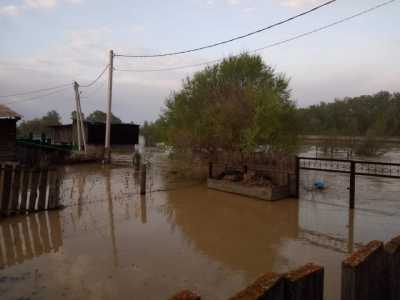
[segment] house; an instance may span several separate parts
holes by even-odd
[[[0,104],[0,161],[14,161],[16,158],[16,127],[17,121],[21,119],[22,116],[5,106]]]
[[[134,149],[134,146],[138,144],[139,140],[139,125],[133,124],[111,124],[111,147]],[[86,143],[89,150],[104,149],[106,124],[100,123],[84,121]],[[52,132],[51,137],[53,144],[60,144],[78,145],[77,130],[77,124],[75,120],[72,124],[50,126]]]

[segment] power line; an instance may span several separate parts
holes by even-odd
[[[318,28],[295,36],[284,40],[280,41],[252,50],[243,52],[246,53],[252,53],[275,47],[298,39],[305,37],[318,32],[322,31],[351,20],[355,18],[371,12],[385,6],[386,6],[398,0],[392,0],[379,4],[355,14]],[[200,63],[167,68],[134,70],[135,69],[116,69],[116,71],[127,72],[140,73],[155,72],[170,71],[183,69],[201,66],[216,63],[223,60],[223,58],[220,58]]]
[[[5,103],[2,103],[6,105],[7,105],[16,103],[32,101],[34,100],[41,99],[44,97],[45,97],[60,93],[68,89],[70,89],[70,87],[64,87],[64,88],[57,90],[47,94],[35,96],[30,98],[17,100]]]
[[[226,40],[203,46],[196,48],[185,50],[173,52],[162,53],[150,55],[134,55],[116,54],[115,56],[119,57],[140,58],[162,57],[183,54],[202,50],[214,47],[232,42],[241,39],[254,35],[273,28],[313,12],[321,8],[329,5],[337,1],[335,0],[331,0],[326,2],[311,9],[291,17],[278,22],[268,26],[246,34],[242,35]]]
[[[80,85],[80,87],[85,88],[91,87],[93,85],[102,77],[109,67],[109,65],[107,64],[103,71],[97,76],[95,80],[94,80],[90,83],[86,85]]]
[[[53,90],[64,87],[70,85],[70,83],[66,84],[65,84],[57,86],[46,88],[35,90],[20,93],[5,95],[0,95],[0,98],[13,97],[18,96],[22,96],[32,94],[34,94],[47,91]]]

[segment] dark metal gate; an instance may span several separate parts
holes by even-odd
[[[349,194],[349,207],[354,210],[355,194],[355,184],[356,176],[367,176],[400,179],[400,163],[390,163],[370,161],[351,160],[315,158],[305,157],[296,157],[296,196],[299,197],[300,179],[300,170],[307,170],[338,173],[350,175]]]

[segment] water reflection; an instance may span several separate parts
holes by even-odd
[[[203,185],[194,186],[187,182],[178,182],[163,172],[149,170],[149,187],[154,191],[140,197],[138,186],[139,181],[133,169],[120,167],[116,168],[99,165],[81,165],[66,168],[62,193],[65,210],[0,221],[0,262],[5,276],[17,276],[25,272],[40,269],[44,276],[30,286],[27,282],[7,284],[8,291],[0,295],[11,299],[30,295],[37,285],[46,285],[46,289],[40,290],[40,299],[62,299],[62,292],[67,287],[75,299],[162,299],[184,288],[196,290],[207,299],[226,300],[233,292],[241,289],[261,274],[271,271],[284,272],[311,261],[326,266],[326,300],[338,299],[340,287],[340,264],[343,257],[359,245],[372,239],[387,239],[395,235],[400,227],[398,218],[360,210],[350,211],[335,198],[336,194],[324,195],[316,194],[312,197],[304,190],[301,201],[290,199],[274,202],[259,201],[235,195],[209,190]],[[58,255],[44,255],[56,251]],[[40,255],[41,259],[32,260]],[[19,289],[25,287],[24,293]]]
[[[0,269],[13,266],[50,252],[57,252],[63,244],[60,216],[58,211],[51,211],[26,216],[16,217],[0,223]]]

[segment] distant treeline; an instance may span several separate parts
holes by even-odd
[[[298,108],[298,116],[302,133],[316,135],[335,135],[358,136],[372,136],[376,137],[381,136],[400,136],[400,93],[392,93],[384,91],[371,95],[365,95],[353,98],[349,97],[342,99],[337,99],[331,103],[322,103],[305,108]]]

